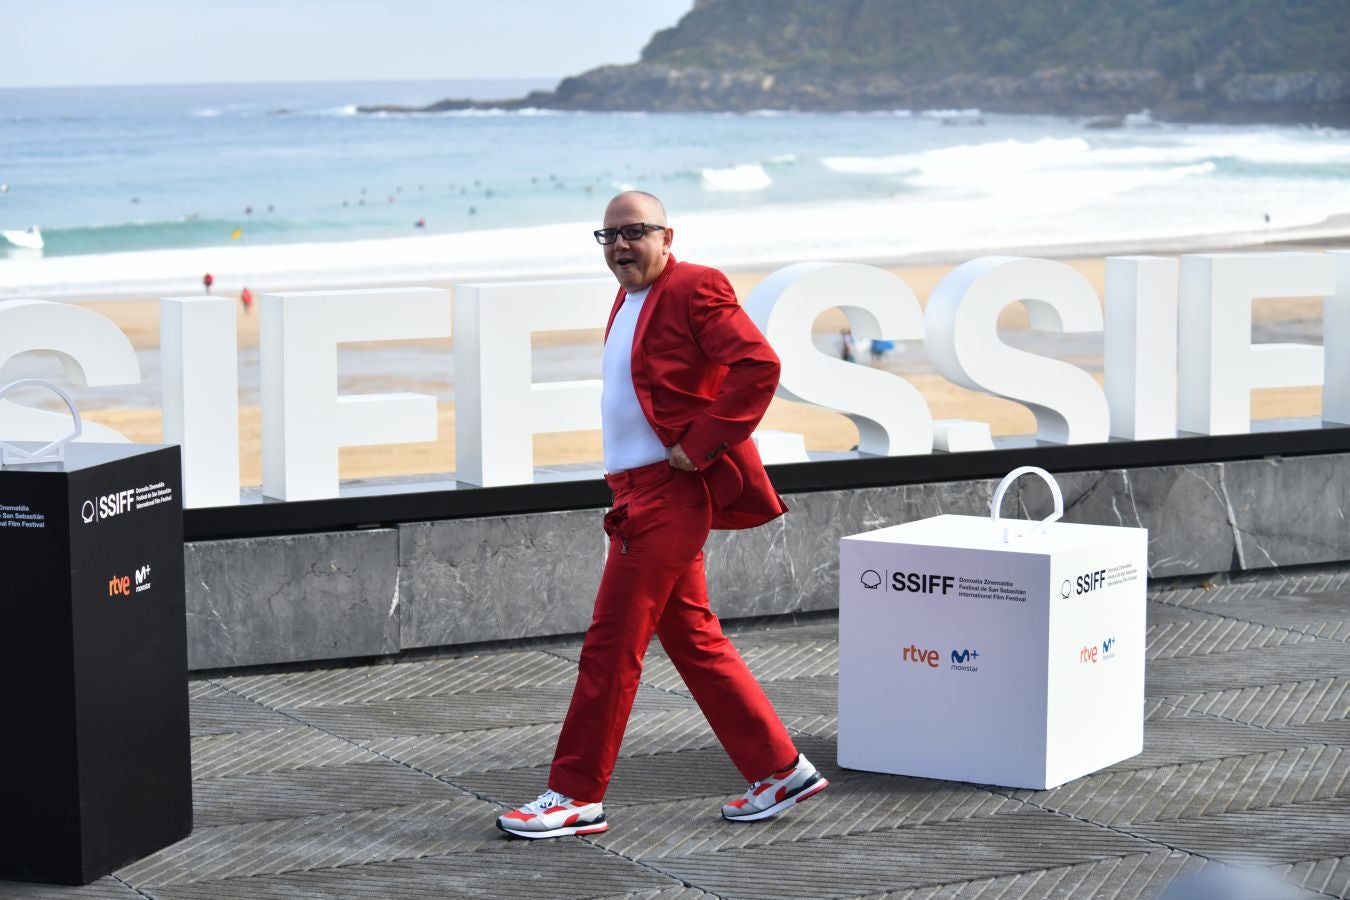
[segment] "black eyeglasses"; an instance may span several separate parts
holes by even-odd
[[[592,232],[600,245],[610,245],[615,243],[620,235],[628,242],[636,241],[642,238],[647,231],[664,231],[666,226],[644,223],[634,223],[614,228],[605,228]]]

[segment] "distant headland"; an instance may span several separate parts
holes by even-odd
[[[783,110],[816,111],[971,108],[994,112],[1090,116],[1103,125],[1141,109],[1168,121],[1303,123],[1350,127],[1350,56],[1346,52],[1350,5],[1344,0],[1300,0],[1294,4],[1261,0],[1083,0],[1027,0],[1014,4],[967,0],[699,0],[675,27],[655,33],[635,64],[603,66],[562,80],[556,89],[498,101],[443,100],[425,107],[359,106],[361,112],[436,112],[483,108],[666,112]]]

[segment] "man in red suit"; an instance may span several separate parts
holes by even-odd
[[[620,286],[607,327],[603,368],[602,417],[605,464],[614,502],[604,521],[610,548],[585,641],[575,691],[562,729],[545,793],[527,805],[498,817],[498,828],[529,839],[593,833],[608,829],[602,805],[640,679],[643,656],[655,632],[717,736],[751,788],[722,807],[722,817],[735,822],[767,818],[822,790],[828,782],[795,746],[764,693],[709,609],[702,548],[711,528],[747,528],[766,523],[787,511],[772,487],[750,436],[773,396],[779,377],[779,360],[738,302],[725,276],[713,269],[677,261],[670,253],[674,235],[658,197],[633,190],[615,196],[606,209],[603,228],[594,233]]]

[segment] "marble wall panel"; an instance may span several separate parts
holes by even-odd
[[[578,633],[587,627],[605,555],[601,509],[409,524],[393,529],[192,543],[186,549],[190,666],[198,669],[385,654],[415,648]],[[1068,521],[1148,528],[1150,577],[1198,575],[1350,559],[1350,455],[1332,455],[1060,474]],[[987,516],[997,479],[792,494],[789,514],[759,529],[713,533],[706,550],[712,607],[724,618],[737,618],[837,608],[838,542],[841,537],[945,513]],[[1052,509],[1047,489],[1037,479],[1022,478],[1005,499],[1003,515],[1041,519]]]
[[[731,618],[837,608],[838,602],[838,542],[844,536],[946,513],[986,516],[997,481],[972,481],[802,493],[786,497],[791,510],[778,520],[756,529],[713,533],[706,549],[712,605],[719,616]]]
[[[1146,528],[1149,532],[1149,577],[1166,577],[1228,571],[1235,563],[1235,542],[1228,501],[1223,487],[1224,467],[1221,463],[1093,472],[1065,473],[1056,476],[1065,500],[1064,521]],[[1043,518],[1053,508],[1046,487],[1027,477],[1018,483],[1018,504],[1021,516]]]
[[[1149,561],[1151,578],[1229,572],[1350,559],[1350,530],[1345,517],[1350,505],[1350,456],[1331,454],[1085,473],[1067,473],[1057,477],[1065,497],[1066,521],[1118,524],[1149,529]],[[1020,486],[1019,504],[1025,509],[1029,503],[1039,517],[1050,508],[1044,488],[1026,479]]]
[[[604,561],[603,510],[578,511],[413,524],[400,527],[402,647],[409,648],[584,632]],[[757,529],[714,532],[705,550],[712,606],[721,616],[733,618],[835,608],[837,604],[837,550],[839,537],[946,512],[981,514],[987,510],[996,481],[901,486],[798,494],[789,497],[790,513]]]
[[[187,543],[185,553],[189,667],[194,670],[389,654],[399,650],[398,569],[398,534],[392,529],[358,531]]]
[[[607,545],[601,522],[604,510],[584,510],[410,524],[399,526],[401,577],[399,592],[402,615],[401,644],[404,649],[536,636],[579,633],[587,629]]]
[[[1235,529],[1235,569],[1254,569],[1345,560],[1350,558],[1350,457],[1343,455],[1320,455],[1231,462],[1223,464],[1225,495],[1229,498]]]

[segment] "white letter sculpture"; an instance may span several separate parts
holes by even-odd
[[[1186,255],[1181,260],[1179,339],[1179,428],[1183,431],[1208,435],[1247,433],[1250,429],[1252,388],[1322,385],[1324,378],[1324,355],[1322,347],[1292,343],[1252,344],[1252,302],[1253,298],[1328,296],[1336,291],[1334,259],[1320,252],[1270,254]]]
[[[181,444],[184,507],[233,506],[239,503],[240,475],[238,411],[238,358],[235,301],[223,297],[162,298],[160,307],[161,385],[164,442]]]
[[[1329,254],[1335,260],[1336,274],[1336,287],[1334,293],[1327,296],[1324,301],[1323,341],[1325,357],[1325,377],[1323,401],[1323,420],[1350,425],[1350,251],[1335,251]]]
[[[609,279],[584,279],[564,281],[454,285],[456,436],[456,479],[469,485],[492,486],[533,483],[533,434],[600,428],[600,379],[536,383],[532,382],[531,334],[536,331],[605,328],[615,288]]]
[[[962,386],[1023,403],[1036,415],[1038,440],[1070,444],[1104,442],[1109,438],[1109,412],[1105,394],[1088,373],[1070,364],[1012,348],[999,340],[996,321],[1003,307],[1020,300],[1027,306],[1033,328],[1071,333],[1102,331],[1103,319],[1095,290],[1085,277],[1064,263],[1030,258],[984,257],[958,266],[938,284],[928,302],[925,317],[927,333],[925,341],[931,361],[943,376]]]
[[[1178,263],[1174,258],[1142,257],[1114,257],[1106,259],[1104,352],[1103,361],[1106,395],[1109,403],[1111,436],[1133,440],[1175,438],[1177,423],[1177,373]]]
[[[83,307],[33,299],[0,302],[0,366],[20,353],[41,350],[53,352],[62,363],[66,380],[72,384],[91,387],[140,383],[139,360],[130,340],[110,319]],[[8,440],[50,441],[70,433],[70,418],[64,413],[53,413],[0,400],[0,438]],[[78,441],[124,443],[129,439],[112,428],[86,421]]]
[[[853,364],[820,351],[812,341],[813,323],[822,312],[837,307],[845,314],[858,347],[873,339],[922,340],[925,326],[919,302],[905,281],[882,269],[860,264],[809,262],[790,265],[773,273],[751,291],[744,306],[779,356],[782,364],[778,396],[831,409],[846,415],[858,427],[860,452],[884,456],[924,454],[932,452],[933,430],[930,410],[921,393],[908,382],[888,372]],[[774,458],[773,462],[805,461],[804,453],[800,459]]]
[[[437,438],[437,404],[435,396],[409,393],[338,396],[337,344],[348,342],[447,337],[450,333],[450,299],[447,291],[425,288],[266,294],[261,296],[260,355],[262,406],[263,495],[289,501],[337,497],[339,488],[338,447],[432,441]]]

